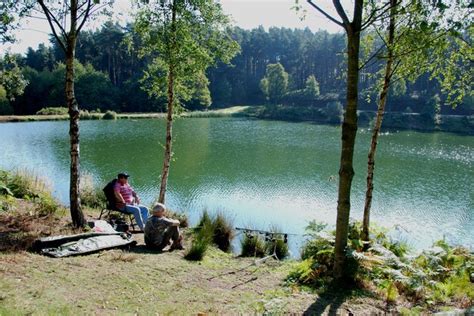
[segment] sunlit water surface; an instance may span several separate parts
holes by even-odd
[[[236,226],[266,229],[274,225],[285,232],[302,235],[309,220],[323,221],[333,226],[336,218],[337,185],[340,149],[340,128],[306,123],[292,123],[241,119],[202,118],[198,119],[178,119],[174,126],[174,159],[172,163],[166,203],[170,208],[187,212],[193,225],[205,208],[211,212],[222,211],[231,216]],[[450,242],[474,248],[474,192],[473,187],[474,137],[441,133],[421,133],[406,131],[384,134],[380,137],[376,161],[375,187],[371,219],[381,225],[392,229],[392,236],[407,241],[416,248],[429,247],[436,239],[445,238]],[[150,205],[158,195],[162,163],[165,122],[161,120],[121,120],[117,121],[81,121],[81,170],[92,175],[96,185],[102,187],[120,171],[128,171],[131,175],[130,181],[146,205]],[[69,183],[68,122],[0,123],[0,169],[27,169],[48,179],[58,199],[67,205]],[[356,174],[353,181],[351,218],[361,220],[365,193],[366,158],[370,140],[370,131],[359,129],[354,160]],[[293,237],[292,250],[302,239]]]

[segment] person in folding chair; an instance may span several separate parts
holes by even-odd
[[[134,215],[137,224],[142,231],[144,231],[144,226],[149,216],[149,212],[148,208],[140,204],[140,200],[138,196],[131,186],[128,183],[129,174],[123,172],[118,174],[117,180],[114,186],[114,192],[116,199],[116,207],[122,212]]]

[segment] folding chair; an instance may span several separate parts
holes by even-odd
[[[133,214],[123,212],[123,211],[113,206],[109,203],[106,203],[106,206],[102,209],[98,219],[100,220],[104,215],[108,218],[109,218],[112,212],[118,212],[122,218],[127,217],[130,223],[132,230],[135,230],[135,226],[136,222],[134,217]]]

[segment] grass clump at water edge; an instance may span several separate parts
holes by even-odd
[[[219,212],[214,216],[212,218],[206,210],[202,214],[198,224],[194,230],[194,238],[190,249],[185,257],[191,260],[202,260],[207,249],[211,243],[216,245],[221,250],[228,253],[231,249],[231,242],[235,235],[232,221],[225,215],[221,212]]]

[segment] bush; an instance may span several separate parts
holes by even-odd
[[[68,113],[68,108],[64,107],[45,107],[47,108],[43,108],[36,113],[38,115],[67,115]]]
[[[117,118],[117,113],[113,111],[108,110],[102,117],[102,119],[107,120],[116,120]]]
[[[242,247],[241,256],[244,257],[264,257],[266,252],[264,240],[257,234],[246,233],[244,236],[243,240],[241,242],[241,249]]]
[[[199,232],[203,229],[209,228],[210,240],[221,250],[227,252],[231,250],[231,242],[235,236],[235,232],[232,221],[226,216],[222,212],[218,212],[214,217],[211,217],[206,209],[204,211],[195,230],[195,231]]]
[[[94,186],[93,178],[91,174],[86,173],[81,176],[80,185],[80,196],[82,205],[92,208],[100,208],[104,207],[106,203],[106,199],[104,194],[101,189]]]
[[[289,255],[289,251],[287,243],[285,241],[286,239],[283,234],[278,234],[271,236],[266,237],[265,243],[266,253],[269,255],[276,254],[277,258],[281,260],[285,258]],[[278,232],[282,230],[277,227],[270,227],[270,232]]]
[[[49,187],[44,180],[34,173],[26,170],[22,171],[18,171],[11,173],[0,171],[0,187],[6,198],[2,198],[1,208],[8,211],[13,203],[9,203],[12,201],[10,197],[35,201],[36,205],[35,211],[38,216],[46,216],[54,214],[60,209],[60,205],[52,196]]]
[[[229,252],[231,249],[231,242],[235,236],[235,232],[234,230],[232,221],[222,213],[218,212],[216,216],[212,222],[213,234],[213,243],[217,245],[218,248],[225,252]]]
[[[194,232],[194,238],[191,245],[190,249],[186,253],[184,257],[188,260],[196,261],[200,261],[203,259],[206,252],[212,240],[213,236],[213,230],[212,223],[204,218],[204,217],[207,212],[204,212],[201,218],[202,226],[199,226]]]
[[[192,241],[192,244],[190,248],[185,255],[184,258],[191,261],[201,261],[204,257],[209,245],[209,240],[200,238],[197,238]]]
[[[279,260],[285,259],[289,254],[289,249],[287,243],[282,239],[276,239],[273,241],[268,241],[266,244],[266,253],[270,255],[274,253],[276,253],[275,254]]]
[[[58,202],[49,194],[40,194],[38,199],[37,200],[35,212],[38,216],[50,216],[55,214],[60,208],[60,206]]]

